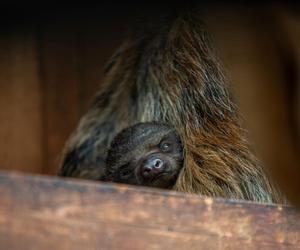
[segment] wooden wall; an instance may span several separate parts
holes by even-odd
[[[100,9],[97,14],[93,13],[89,16],[87,12],[71,11],[63,15],[59,13],[50,18],[38,18],[22,26],[18,24],[5,30],[0,33],[0,169],[18,170],[50,174],[55,174],[60,154],[67,138],[75,127],[80,117],[86,110],[92,97],[100,86],[103,66],[118,45],[126,27],[122,26],[120,20],[116,21],[100,15],[105,11]]]

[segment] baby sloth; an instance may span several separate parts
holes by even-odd
[[[147,122],[145,123],[140,123],[122,130],[113,140],[109,149],[106,161],[106,170],[104,180],[108,181],[161,188],[173,188],[183,164],[183,150],[180,137],[173,128],[165,124],[154,122]]]

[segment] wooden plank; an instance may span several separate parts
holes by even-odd
[[[43,95],[43,125],[45,140],[45,159],[46,163],[41,173],[51,174],[55,173],[59,162],[59,157],[66,139],[74,128],[79,119],[79,80],[80,82],[79,73],[80,63],[79,34],[73,29],[68,30],[65,24],[60,27],[56,25],[50,26],[45,25],[39,36],[39,50],[41,74],[41,79]]]
[[[41,105],[41,96],[36,48],[36,39],[34,31],[30,29],[24,29],[17,32],[1,32],[0,39],[0,135],[1,140],[0,145],[0,156],[1,168],[11,170],[16,169],[28,172],[40,172],[43,164],[42,130],[41,119],[42,114]]]
[[[16,173],[0,172],[0,244],[2,249],[37,249],[41,250],[48,249],[191,249],[300,249],[300,216],[294,208],[286,206],[276,206],[208,198],[187,194],[131,186],[65,179],[23,175]]]
[[[81,116],[85,113],[101,83],[104,65],[119,42],[117,39],[123,32],[116,32],[117,28],[108,21],[104,22],[102,18],[89,20],[84,14],[79,15],[79,20],[58,18],[59,23],[44,24],[40,34],[39,42],[40,46],[41,80],[43,88],[44,98],[44,133],[47,138],[46,144],[47,146],[45,154],[47,164],[44,165],[43,173],[50,174],[56,174],[63,147],[67,139],[75,128]]]

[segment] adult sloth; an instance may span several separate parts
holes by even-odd
[[[119,48],[108,64],[106,70],[106,77],[91,107],[81,120],[78,127],[69,140],[66,147],[59,175],[101,180],[104,172],[107,149],[113,138],[119,131],[140,122],[156,121],[166,123],[175,128],[181,134],[184,151],[184,165],[174,186],[175,190],[206,195],[237,199],[243,199],[262,202],[283,202],[282,197],[271,182],[249,147],[245,130],[241,127],[241,120],[230,93],[228,83],[208,35],[196,12],[185,11],[163,23],[157,22],[132,32]]]

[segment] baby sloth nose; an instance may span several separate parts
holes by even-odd
[[[142,176],[145,178],[152,178],[156,175],[162,172],[163,172],[164,168],[164,164],[163,160],[162,160],[158,158],[151,158],[147,160],[142,167],[141,172]]]

